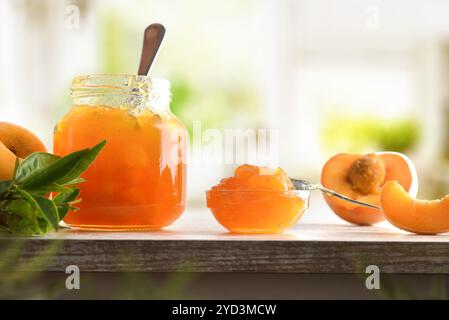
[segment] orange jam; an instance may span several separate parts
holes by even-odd
[[[182,123],[168,111],[158,110],[127,105],[126,101],[122,101],[120,106],[93,104],[85,105],[75,104],[69,113],[60,120],[55,129],[54,136],[54,152],[61,156],[93,145],[105,139],[107,144],[92,165],[82,176],[87,181],[79,184],[81,202],[76,205],[80,210],[68,213],[64,220],[67,225],[84,229],[123,230],[158,229],[170,224],[180,216],[185,207],[186,165],[184,158],[186,147],[186,130]],[[95,102],[108,102],[100,99]]]
[[[308,204],[309,193],[304,191],[295,191],[294,187],[285,171],[280,168],[273,169],[244,164],[236,169],[233,177],[222,179],[220,183],[207,192],[207,204],[220,224],[232,232],[241,233],[280,233],[297,222],[304,212]]]

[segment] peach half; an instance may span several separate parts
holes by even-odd
[[[380,194],[382,186],[388,181],[395,180],[412,196],[416,196],[418,189],[418,180],[416,170],[412,162],[406,155],[395,152],[377,152],[368,154],[352,154],[344,153],[338,154],[327,161],[322,170],[321,177],[321,184],[325,187],[331,189],[352,199],[378,206],[380,206]],[[359,225],[371,225],[385,220],[382,211],[347,202],[338,198],[323,194],[325,200],[331,209],[341,218],[351,223]]]

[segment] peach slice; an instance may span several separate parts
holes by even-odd
[[[388,221],[400,229],[414,233],[421,234],[435,234],[449,232],[449,195],[439,200],[425,201],[427,200],[418,200],[408,194],[398,182],[394,181],[389,181],[383,187],[381,193],[381,206],[384,214]]]
[[[410,195],[416,196],[418,187],[418,180],[416,170],[413,164],[409,158],[403,154],[395,152],[377,152],[370,154],[350,154],[344,153],[338,154],[327,161],[322,170],[321,177],[321,184],[325,187],[331,189],[352,199],[379,206],[380,204],[380,194],[382,185],[387,181],[394,180],[398,181]],[[379,210],[374,209],[350,203],[340,199],[323,194],[325,200],[331,209],[340,217],[348,222],[360,225],[371,225],[385,220],[383,213]]]

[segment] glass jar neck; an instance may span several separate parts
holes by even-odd
[[[171,102],[170,81],[163,79],[144,76],[130,75],[89,75],[85,76],[79,76],[73,79],[71,92],[74,105],[84,105],[97,106],[99,105],[111,107],[137,109],[146,109],[154,112],[161,113],[169,110],[170,100]]]

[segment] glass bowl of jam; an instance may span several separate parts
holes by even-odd
[[[280,233],[297,223],[309,205],[309,191],[296,191],[287,174],[280,168],[273,168],[259,167],[245,164],[235,170],[234,176],[222,179],[220,183],[206,192],[207,206],[212,212],[217,221],[229,231],[237,233]]]

